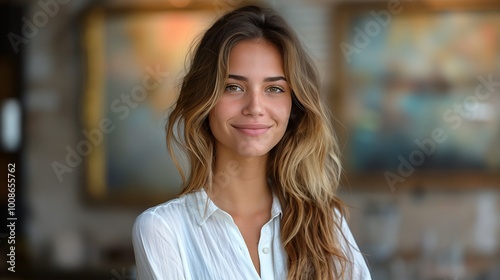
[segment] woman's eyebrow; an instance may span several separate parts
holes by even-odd
[[[281,80],[286,81],[286,78],[282,76],[277,76],[275,77],[268,77],[263,80],[266,82],[272,82]]]
[[[248,78],[240,75],[229,74],[228,77],[228,78],[238,80],[244,81],[248,82]]]
[[[266,77],[264,80],[264,82],[272,82],[281,80],[286,81],[286,78],[282,76],[275,76],[273,77]],[[228,77],[229,78],[237,80],[239,80],[243,81],[248,82],[248,78],[244,76],[232,74],[229,74]]]

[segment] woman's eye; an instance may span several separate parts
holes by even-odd
[[[280,87],[273,86],[273,87],[268,88],[268,91],[272,93],[283,93],[284,91],[284,89]]]
[[[241,87],[237,85],[227,85],[225,88],[226,91],[235,92],[243,91]]]

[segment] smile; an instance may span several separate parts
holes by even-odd
[[[254,124],[250,124],[248,125],[233,125],[234,128],[238,131],[246,135],[251,136],[257,136],[262,134],[268,131],[271,127],[272,126],[266,125]]]

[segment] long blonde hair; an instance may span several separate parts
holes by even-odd
[[[292,89],[293,106],[287,129],[282,139],[270,152],[268,159],[268,176],[273,191],[279,199],[282,206],[281,237],[287,257],[288,279],[339,279],[347,277],[350,262],[348,254],[341,245],[342,238],[341,221],[346,212],[345,206],[336,194],[341,172],[337,143],[331,127],[329,114],[321,100],[317,70],[292,29],[277,13],[270,9],[253,6],[246,6],[230,12],[218,19],[205,33],[195,48],[189,69],[182,82],[179,96],[170,114],[166,128],[167,134],[167,146],[181,174],[184,183],[180,195],[190,193],[212,185],[215,149],[215,140],[208,123],[208,114],[217,102],[223,91],[228,73],[228,58],[231,50],[239,41],[262,38],[276,46],[283,55],[285,75]],[[184,151],[189,165],[188,177],[176,158],[176,145]]]

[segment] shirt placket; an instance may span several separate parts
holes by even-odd
[[[245,279],[253,279],[254,275],[256,279],[260,279],[256,271],[252,262],[251,257],[247,248],[243,237],[236,224],[230,215],[224,211],[220,210],[223,214],[226,220],[227,220],[226,227],[227,232],[232,240],[233,244],[237,244],[238,250],[244,260],[245,267],[238,268],[247,272],[243,273],[248,277]],[[247,278],[251,276],[253,278]]]
[[[261,279],[270,280],[274,280],[273,249],[273,245],[274,225],[275,220],[273,217],[269,222],[264,225],[261,230],[261,234],[258,247],[258,251],[260,264],[260,269]]]

